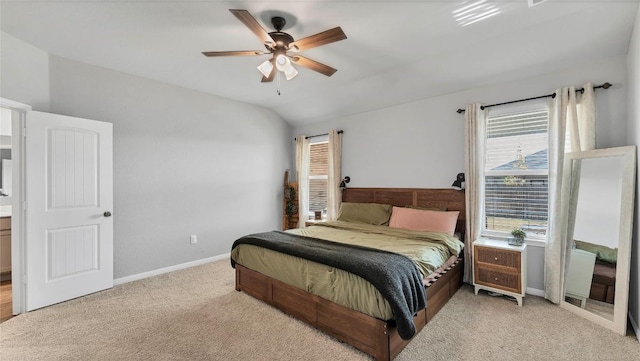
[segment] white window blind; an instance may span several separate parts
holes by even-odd
[[[324,141],[323,142],[311,143],[310,148],[309,193],[309,213],[310,217],[315,211],[323,211],[323,219],[326,214],[327,202],[328,166],[328,142]]]
[[[529,237],[544,237],[546,233],[548,214],[548,109],[542,105],[540,108],[497,114],[490,113],[487,119],[485,171],[485,222],[483,234],[488,235],[497,233],[505,234],[516,228],[523,228]]]

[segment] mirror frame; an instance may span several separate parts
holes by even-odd
[[[587,319],[622,335],[626,335],[627,328],[629,283],[632,235],[635,191],[636,169],[636,145],[592,150],[565,154],[562,189],[562,204],[566,205],[563,216],[566,227],[562,238],[561,297],[560,306]],[[565,301],[564,292],[566,257],[567,253],[571,251],[571,242],[576,215],[577,199],[572,191],[575,181],[573,173],[575,160],[602,158],[606,157],[621,157],[622,176],[618,252],[616,271],[616,281],[614,311],[613,321],[592,313]]]

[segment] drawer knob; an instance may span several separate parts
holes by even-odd
[[[495,281],[498,281],[498,278],[496,276]]]
[[[499,257],[494,257],[494,261],[495,259],[497,262],[498,258]]]

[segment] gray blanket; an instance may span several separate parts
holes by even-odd
[[[250,244],[335,267],[359,276],[368,281],[375,287],[390,304],[399,333],[402,339],[407,340],[413,337],[416,331],[413,316],[426,305],[426,295],[421,276],[416,266],[407,256],[370,248],[333,242],[276,231],[244,236],[234,242],[232,249],[241,244]],[[231,265],[235,268],[235,262],[232,258]]]

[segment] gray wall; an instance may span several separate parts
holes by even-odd
[[[571,85],[579,86],[587,82],[598,84],[609,81],[615,85],[607,91],[597,91],[596,100],[597,122],[597,146],[601,148],[627,144],[627,83],[625,58],[612,58],[605,62],[569,69],[558,73],[544,74],[531,78],[473,89],[323,122],[297,126],[293,134],[313,134],[324,133],[330,129],[343,129],[343,174],[351,177],[350,187],[406,187],[449,188],[457,173],[464,171],[464,116],[455,111],[469,103],[478,102],[489,104],[552,93],[556,88]],[[544,248],[540,245],[531,244],[528,253],[528,287],[539,290],[543,289]]]
[[[629,129],[628,134],[628,143],[637,145],[640,144],[640,42],[640,7],[636,16],[633,34],[627,59],[629,91],[628,98]],[[638,193],[640,189],[640,182],[636,181],[635,217],[633,231],[630,282],[629,299],[629,313],[635,324],[637,338],[640,340],[640,330],[638,327],[640,323],[640,234],[639,225],[640,227],[640,213],[638,203]]]
[[[289,148],[291,133],[288,125],[272,112],[263,108],[224,99],[52,56],[51,65],[51,112],[112,122],[114,130],[114,271],[117,278],[213,256],[228,253],[234,240],[248,233],[280,228],[283,173],[290,165]],[[198,243],[192,246],[188,240],[191,234],[198,234]]]
[[[228,253],[234,239],[249,233],[281,228],[283,174],[292,164],[289,146],[293,138],[290,126],[270,110],[161,83],[126,74],[45,54],[46,64],[42,63],[44,53],[16,39],[2,36],[2,97],[34,106],[33,109],[114,123],[114,278],[121,278]],[[17,74],[34,70],[38,77],[23,82]],[[188,240],[191,234],[198,234],[198,243],[192,246]]]

